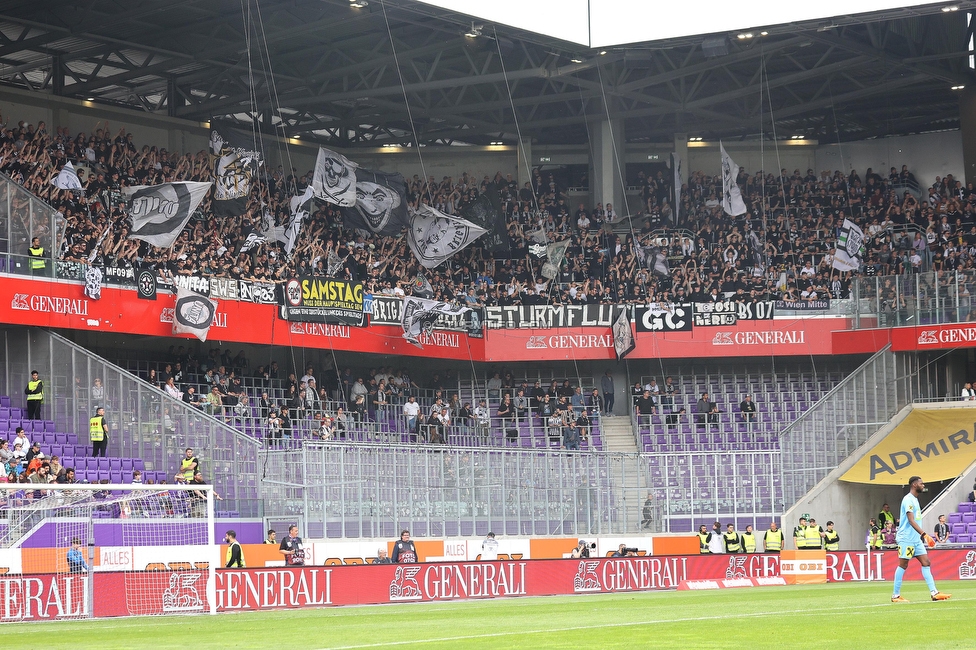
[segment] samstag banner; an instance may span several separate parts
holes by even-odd
[[[280,307],[280,314],[283,319],[294,321],[331,323],[359,326],[364,325],[364,295],[362,283],[330,278],[302,277],[289,279],[283,286]]]
[[[915,474],[921,476],[927,481],[942,480],[956,478],[972,461],[976,449],[974,433],[976,410],[959,408],[943,410],[929,410],[915,409],[890,433],[843,476],[842,481],[886,485],[907,485],[908,479]]]

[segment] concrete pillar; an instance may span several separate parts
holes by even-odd
[[[532,145],[531,138],[520,138],[516,153],[517,155],[517,179],[519,188],[524,187],[524,184],[532,181],[532,168],[537,162],[533,160],[532,153]]]
[[[611,202],[617,214],[621,216],[628,214],[628,208],[624,200],[624,182],[623,165],[625,150],[624,124],[622,120],[608,121],[604,120],[590,125],[592,172],[590,186],[594,204],[598,203],[605,204]],[[630,206],[630,210],[637,211],[639,206]]]
[[[959,108],[960,120],[960,128],[962,139],[965,176],[965,182],[976,182],[976,87],[968,85],[961,91]]]
[[[688,135],[685,133],[674,133],[674,150],[675,156],[681,160],[682,164],[681,169],[682,183],[686,183],[688,179],[689,168],[688,157]]]

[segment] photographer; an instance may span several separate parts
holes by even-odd
[[[617,551],[615,551],[610,557],[636,557],[638,549],[634,547],[626,547],[625,544],[620,544]]]
[[[584,540],[580,539],[577,547],[574,548],[571,554],[571,558],[590,558],[590,549],[595,549],[597,544],[593,543],[588,545]]]

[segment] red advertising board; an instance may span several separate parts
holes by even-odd
[[[403,340],[401,328],[389,325],[363,327],[307,322],[291,322],[279,319],[276,305],[221,299],[208,338],[215,341],[306,347],[381,354],[430,357],[487,362],[574,359],[615,359],[610,327],[586,326],[543,329],[516,328],[486,329],[484,338],[470,337],[464,332],[436,330],[422,336],[423,350]],[[6,277],[0,284],[0,322],[57,328],[171,337],[174,296],[160,291],[157,300],[141,300],[134,289],[104,286],[98,302],[85,297],[81,283]],[[790,319],[742,320],[732,326],[696,327],[690,331],[636,332],[636,347],[629,358],[662,358],[825,355],[854,353],[832,334],[850,326],[845,318],[799,317]]]
[[[438,563],[403,565],[368,565],[290,568],[278,567],[217,570],[216,610],[229,611],[487,598],[620,592],[677,589],[682,582],[779,578],[779,555],[751,554],[515,561]],[[95,573],[95,617],[208,611],[209,607],[204,587],[205,571],[177,571],[173,572]],[[875,580],[891,581],[898,561],[895,551],[868,554],[863,551],[827,553],[826,566],[828,582]],[[936,580],[976,579],[976,550],[932,550],[933,574]],[[52,578],[43,575],[29,593],[43,593]],[[921,580],[918,563],[911,563],[906,580]],[[22,597],[13,611],[25,611]],[[33,602],[40,603],[47,597],[37,596]]]
[[[891,329],[892,351],[922,351],[932,349],[950,349],[964,347],[976,347],[976,323],[961,323],[957,324],[930,325],[898,328]]]
[[[89,576],[74,574],[22,575],[9,574],[0,577],[0,622],[45,620],[75,618],[85,618],[89,616],[88,604],[86,598]]]

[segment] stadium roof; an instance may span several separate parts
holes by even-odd
[[[976,82],[969,67],[968,11],[976,9],[976,1],[933,4],[763,26],[595,48],[508,25],[485,23],[457,11],[410,0],[243,0],[176,0],[172,2],[93,0],[83,3],[9,1],[0,10],[0,83],[199,121],[220,119],[342,147],[414,144],[411,120],[422,145],[514,143],[519,132],[540,144],[584,144],[589,140],[586,124],[611,117],[625,121],[628,142],[670,142],[675,132],[710,138],[751,139],[771,132],[770,102],[779,138],[801,135],[828,142],[959,128],[958,87]],[[901,4],[874,0],[868,6]]]

